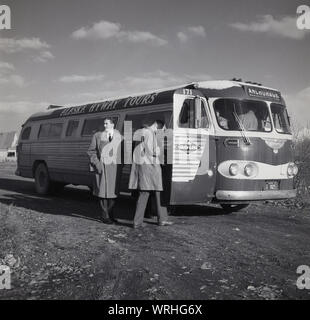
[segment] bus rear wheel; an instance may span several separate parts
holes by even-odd
[[[248,203],[244,203],[246,204],[220,204],[222,208],[226,213],[230,213],[240,211],[245,209],[249,207],[251,205]]]
[[[51,186],[51,181],[49,175],[48,170],[45,164],[43,163],[41,163],[36,167],[35,172],[35,188],[37,193],[43,195],[45,195],[49,193]]]

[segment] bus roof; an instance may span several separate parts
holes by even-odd
[[[251,83],[232,80],[210,80],[206,81],[194,82],[183,85],[157,90],[147,93],[142,93],[123,97],[113,98],[99,102],[94,102],[76,106],[54,108],[50,108],[45,111],[33,114],[26,122],[33,121],[56,118],[62,118],[68,116],[97,113],[99,112],[133,108],[134,107],[151,106],[172,103],[173,99],[173,95],[176,90],[185,88],[189,88],[201,90],[206,97],[222,97],[260,99],[283,103],[283,100],[279,91],[274,89]]]

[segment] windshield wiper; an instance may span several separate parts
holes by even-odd
[[[246,145],[251,145],[251,142],[249,138],[246,134],[246,130],[241,120],[236,112],[234,110],[233,114],[238,124],[241,131],[242,136],[244,141]]]

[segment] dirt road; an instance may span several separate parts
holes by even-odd
[[[310,213],[307,209],[291,211],[285,208],[269,205],[253,205],[248,211],[226,215],[217,207],[204,206],[187,208],[179,208],[171,218],[175,226],[158,227],[155,220],[148,219],[145,228],[139,231],[131,229],[131,221],[135,204],[128,199],[123,198],[118,201],[116,211],[121,223],[117,225],[103,225],[97,219],[98,211],[97,204],[87,190],[66,187],[63,193],[54,196],[44,197],[35,195],[33,181],[14,177],[14,166],[0,165],[0,260],[11,257],[12,274],[10,290],[0,290],[0,299],[203,299],[310,299],[310,290],[301,290],[296,287],[297,274],[296,270],[299,265],[310,265]]]

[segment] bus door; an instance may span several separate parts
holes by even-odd
[[[175,92],[173,106],[173,136],[171,181],[170,196],[170,204],[177,205],[185,204],[204,203],[211,199],[214,195],[216,171],[216,149],[214,137],[214,131],[206,98],[197,90],[188,89],[180,89]]]

